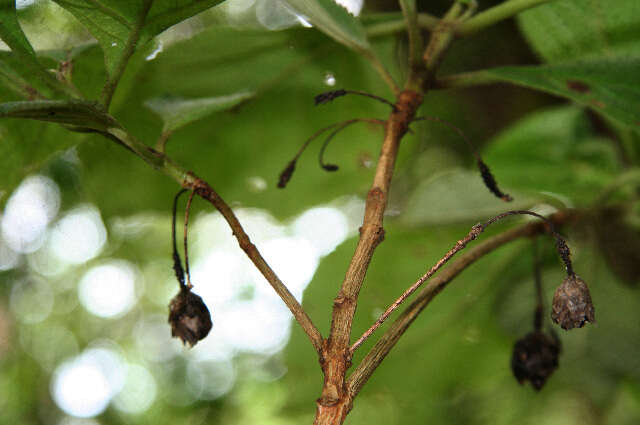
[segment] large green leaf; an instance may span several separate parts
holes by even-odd
[[[553,1],[525,12],[518,17],[521,28],[531,45],[547,62],[566,62],[578,59],[613,57],[638,56],[640,52],[640,3],[636,0],[564,0]]]
[[[599,191],[611,181],[619,170],[615,150],[610,142],[597,137],[582,110],[575,107],[563,107],[545,110],[531,115],[505,130],[493,140],[483,154],[484,159],[491,165],[501,184],[517,191],[551,195],[568,206],[586,205],[598,195]]]
[[[337,41],[353,49],[361,51],[366,51],[370,49],[364,28],[356,17],[352,15],[345,9],[333,0],[286,0],[295,10],[307,19],[320,30]]]
[[[246,91],[223,96],[219,96],[193,99],[171,98],[156,98],[146,101],[145,105],[161,117],[164,123],[163,128],[163,132],[171,132],[181,127],[205,117],[216,112],[227,110],[253,97],[254,93]]]
[[[485,72],[491,77],[511,83],[543,91],[568,98],[583,106],[588,107],[599,113],[628,126],[640,128],[640,56],[626,58],[603,59],[586,62],[567,63],[552,65],[521,67],[508,67],[492,69]]]
[[[145,12],[150,0],[115,0],[111,1],[99,0],[54,0],[60,5],[72,13],[89,31],[99,42],[104,52],[107,71],[111,74],[115,72],[119,59],[126,54],[128,49],[135,48],[135,44],[131,45],[130,36],[139,37],[137,44],[142,45],[158,34],[171,26],[220,3],[225,0],[161,0],[153,1],[150,9]]]
[[[23,32],[17,19],[14,0],[0,0],[0,37],[11,49],[12,53],[10,57],[0,58],[0,73],[5,83],[27,97],[31,97],[37,93],[34,87],[26,86],[22,78],[16,78],[12,75],[16,71],[36,87],[48,95],[70,95],[71,89],[60,82],[49,72],[43,66],[36,57],[34,50]]]

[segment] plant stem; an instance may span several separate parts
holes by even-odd
[[[286,286],[278,277],[265,260],[250,239],[230,207],[205,181],[173,162],[170,158],[140,142],[121,128],[111,128],[106,132],[100,133],[131,151],[153,167],[177,181],[183,188],[193,190],[198,195],[212,204],[222,215],[230,227],[240,246],[287,306],[310,340],[317,353],[321,353],[323,342],[322,336],[300,304],[290,292]]]
[[[130,33],[125,45],[125,47],[113,71],[109,76],[101,94],[101,102],[107,111],[108,111],[112,98],[119,82],[125,70],[129,60],[135,51],[137,43],[140,37],[142,28],[149,11],[154,0],[144,0],[144,1],[136,22]]]
[[[422,101],[422,94],[410,91],[402,91],[398,97],[396,104],[387,121],[384,139],[373,182],[366,201],[363,223],[360,229],[360,237],[340,290],[334,301],[330,333],[324,347],[321,363],[324,375],[324,384],[321,397],[317,401],[316,425],[327,424],[341,424],[352,406],[352,400],[345,391],[345,380],[346,372],[350,365],[350,357],[349,344],[354,314],[356,309],[358,296],[375,249],[384,237],[383,218],[388,199],[388,194],[399,144]]]
[[[490,74],[485,70],[481,70],[479,71],[475,71],[460,73],[443,77],[436,79],[431,88],[434,89],[440,89],[463,88],[499,83],[503,81]]]
[[[526,10],[551,1],[553,0],[509,0],[485,11],[479,13],[462,24],[458,28],[456,34],[461,37],[467,36],[493,25],[501,21],[512,17]]]
[[[354,398],[360,391],[364,385],[411,324],[431,301],[457,276],[475,261],[508,243],[519,238],[532,236],[547,231],[546,223],[534,222],[507,231],[488,239],[464,254],[430,281],[418,294],[412,304],[404,310],[402,314],[396,319],[365,357],[350,376],[346,383],[350,397]],[[551,222],[559,224],[571,221],[577,217],[573,212],[563,211],[557,213],[550,217]]]
[[[416,2],[415,0],[398,0],[402,9],[404,18],[406,23],[409,41],[409,67],[410,71],[408,80],[405,86],[406,89],[413,90],[417,90],[420,86],[420,79],[421,71],[424,67],[422,60],[423,41],[420,29],[418,25]]]
[[[427,73],[426,78],[424,82],[429,89],[435,77],[435,72],[439,65],[444,55],[454,38],[455,34],[455,28],[458,22],[464,11],[464,7],[460,1],[456,1],[434,29],[431,35],[430,41],[425,50],[423,55],[424,63]]]
[[[400,32],[406,30],[407,26],[407,22],[402,15],[398,14],[398,17],[387,21],[369,25],[365,29],[368,37],[373,38],[380,37]],[[417,23],[420,28],[431,30],[437,25],[439,18],[425,13],[417,13]]]
[[[397,299],[386,310],[366,332],[352,345],[350,349],[352,353],[387,319],[391,313],[395,310],[427,280],[432,276],[458,252],[466,247],[469,242],[476,239],[484,229],[480,224],[472,227],[468,235],[458,241],[453,248],[448,251],[432,268],[412,285]]]

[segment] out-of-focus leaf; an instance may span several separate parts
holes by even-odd
[[[496,215],[507,209],[525,209],[536,203],[534,199],[513,193],[515,201],[508,204],[492,195],[483,183],[480,173],[462,170],[452,170],[424,181],[415,188],[408,201],[405,212],[402,216],[402,221],[410,225],[428,225],[458,223],[473,220],[479,220],[489,216]],[[508,182],[503,182],[505,187],[509,187]]]
[[[368,51],[370,48],[365,31],[358,19],[352,15],[345,9],[333,0],[286,0],[288,4],[307,19],[320,30],[337,41],[357,51]]]
[[[21,74],[33,84],[46,90],[48,94],[68,95],[71,91],[60,82],[40,64],[31,45],[23,32],[17,19],[14,0],[0,0],[0,38],[10,47],[12,52],[11,56],[15,59],[13,66],[14,70]],[[8,70],[9,66],[9,62],[3,60],[0,64],[0,74],[5,77],[5,82],[7,82],[6,77],[12,73]],[[22,86],[23,93],[28,94],[34,92],[34,88]],[[11,82],[19,87],[22,83],[10,78]]]
[[[66,9],[76,17],[98,41],[104,51],[106,68],[110,75],[114,72],[118,62],[128,48],[128,40],[132,33],[137,33],[139,37],[137,45],[141,46],[156,35],[168,28],[196,14],[222,2],[224,0],[160,0],[154,1],[147,14],[143,17],[143,11],[149,0],[116,0],[112,1],[98,0],[55,0],[58,4]]]
[[[0,118],[22,118],[53,122],[97,130],[106,130],[113,127],[119,127],[119,124],[109,115],[104,112],[97,103],[85,101],[45,101],[19,102],[11,102],[0,104]]]
[[[173,131],[179,128],[213,113],[221,111],[227,110],[254,96],[254,93],[246,91],[224,96],[211,97],[192,99],[168,98],[157,98],[151,99],[145,102],[146,106],[161,117],[164,123],[163,131]]]
[[[595,61],[565,64],[524,67],[506,67],[487,70],[487,73],[491,76],[507,82],[543,91],[568,98],[597,112],[628,126],[640,127],[640,56],[630,58],[604,59]]]
[[[636,0],[618,0],[614,1],[604,0],[564,0],[554,1],[527,11],[519,15],[520,26],[527,39],[536,51],[548,62],[564,62],[585,59],[638,56],[640,51],[640,3]]]
[[[63,127],[42,122],[32,122],[27,123],[23,120],[10,120],[0,119],[0,168],[2,172],[2,178],[0,182],[0,203],[6,202],[6,198],[25,176],[38,171],[45,163],[56,155],[77,144],[87,136],[83,134],[70,132]]]
[[[542,111],[523,119],[497,136],[489,145],[483,154],[485,161],[491,165],[501,184],[508,188],[520,191],[556,194],[571,205],[573,202],[584,205],[596,197],[601,189],[612,180],[619,168],[615,150],[610,141],[596,138],[583,111],[575,107],[562,107]]]

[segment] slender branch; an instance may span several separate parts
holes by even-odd
[[[519,238],[532,236],[549,230],[545,222],[532,222],[497,235],[481,243],[464,254],[430,281],[418,294],[415,299],[392,324],[365,357],[350,376],[346,383],[349,393],[352,398],[357,395],[375,370],[381,363],[411,324],[431,301],[457,276],[475,261],[504,245]],[[565,223],[575,219],[577,214],[570,211],[562,211],[550,216],[550,222],[557,224]]]
[[[353,353],[390,315],[394,311],[427,280],[432,276],[458,252],[466,247],[469,242],[476,239],[484,229],[483,225],[479,224],[472,227],[468,235],[458,241],[432,268],[405,291],[399,298],[395,300],[367,331],[351,346],[350,351]]]
[[[252,242],[228,204],[203,180],[178,165],[165,155],[153,149],[142,143],[122,129],[114,127],[100,133],[131,151],[153,167],[177,181],[183,188],[193,190],[198,195],[212,204],[222,215],[229,225],[240,246],[287,306],[308,337],[317,352],[321,353],[323,341],[322,336],[300,304],[290,292],[286,286],[278,277],[265,260]]]
[[[154,0],[144,0],[143,4],[135,24],[126,42],[125,47],[121,54],[114,70],[109,76],[101,94],[101,102],[105,107],[108,110],[113,96],[119,82],[125,70],[129,60],[135,51],[137,43],[141,35],[141,31],[152,4]]]
[[[177,206],[178,200],[181,195],[187,191],[186,189],[181,189],[174,197],[172,212],[172,239],[173,255],[172,253],[173,261],[173,266],[176,277],[179,283],[180,289],[185,289],[184,270],[182,266],[180,257],[177,249],[176,234],[176,226]]]
[[[193,288],[190,277],[190,272],[188,250],[188,225],[191,206],[194,194],[194,191],[192,191],[188,199],[185,210],[184,229],[183,233],[184,233],[183,241],[184,245],[185,265],[185,269],[187,280],[187,288]]]
[[[540,256],[537,238],[533,240],[533,265],[534,281],[536,296],[536,307],[534,315],[534,329],[538,332],[542,330],[543,316],[543,305],[544,303],[543,294],[541,272]]]
[[[473,87],[481,85],[486,85],[500,83],[504,81],[484,70],[477,71],[465,72],[438,78],[433,84],[432,89],[440,89],[463,88]]]
[[[409,69],[414,71],[409,73],[409,78],[404,88],[416,90],[420,87],[420,79],[421,71],[424,67],[422,60],[423,40],[420,29],[418,24],[416,2],[415,0],[399,0],[400,4],[406,24],[409,42]]]
[[[512,17],[526,10],[554,0],[509,0],[478,14],[474,17],[461,24],[457,30],[457,35],[463,37],[477,32],[495,24],[501,21]]]
[[[406,30],[407,26],[406,20],[404,18],[401,14],[396,14],[397,18],[369,25],[365,29],[368,37],[373,38],[380,37],[400,32]],[[433,30],[439,21],[439,18],[425,13],[417,13],[417,22],[420,28],[428,30]]]
[[[430,41],[425,50],[423,56],[424,61],[428,74],[428,83],[431,84],[434,77],[435,71],[439,65],[446,51],[455,37],[456,26],[459,24],[458,20],[463,14],[465,9],[460,1],[455,1],[453,5],[445,15],[439,22],[432,32]]]

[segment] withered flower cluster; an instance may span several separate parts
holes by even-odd
[[[543,386],[548,378],[555,370],[558,366],[558,358],[561,351],[561,344],[557,337],[553,332],[549,336],[541,331],[534,331],[517,341],[514,347],[511,364],[512,370],[514,375],[520,384],[529,381],[535,390],[540,390]]]
[[[551,317],[554,323],[559,324],[563,329],[567,330],[583,327],[586,322],[595,323],[595,311],[587,285],[581,278],[574,274],[570,274],[555,291],[552,306]]]

